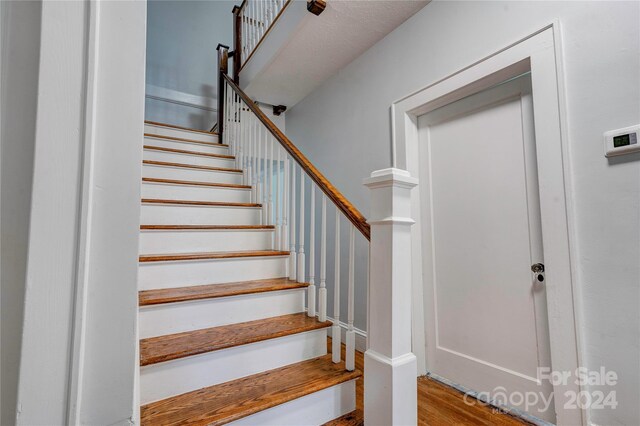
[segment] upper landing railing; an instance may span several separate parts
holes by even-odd
[[[239,75],[242,69],[249,60],[289,5],[298,0],[244,0],[241,5],[233,7],[234,23],[234,38],[233,53],[234,61],[233,76],[234,82],[238,83]],[[307,9],[318,16],[325,8],[326,4],[324,0],[309,0],[307,3]]]

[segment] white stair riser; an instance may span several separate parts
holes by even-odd
[[[260,221],[261,209],[249,207],[222,207],[179,205],[157,204],[143,204],[141,208],[141,224],[171,224],[188,225],[192,224],[213,225],[259,225]]]
[[[356,406],[356,396],[355,379],[347,382],[322,390],[271,408],[246,417],[228,424],[238,426],[318,426],[355,410]]]
[[[251,201],[251,189],[218,187],[206,186],[186,185],[143,182],[142,187],[142,197],[156,199],[183,200],[211,201],[222,202],[232,202],[247,203]]]
[[[216,351],[142,367],[140,373],[140,393],[141,403],[144,404],[202,388],[244,377],[317,357],[326,354],[326,329],[312,331]]]
[[[155,134],[164,136],[177,137],[187,139],[197,140],[207,142],[218,142],[218,136],[213,134],[207,134],[200,132],[195,132],[187,130],[176,129],[163,126],[158,126],[147,124],[145,123],[144,129],[144,133]]]
[[[288,256],[268,256],[266,257],[236,258],[193,261],[140,262],[138,280],[140,290],[144,290],[208,284],[215,284],[231,282],[276,278],[287,276]]]
[[[150,149],[144,149],[143,156],[143,160],[148,160],[170,162],[195,165],[200,165],[214,167],[231,168],[235,168],[235,160],[230,159],[188,154],[169,152]],[[196,149],[192,151],[198,152]]]
[[[297,313],[304,311],[304,289],[268,292],[184,302],[139,307],[139,332],[140,338],[146,338],[232,324]]]
[[[224,155],[229,155],[229,149],[227,146],[195,143],[196,142],[179,141],[168,139],[152,137],[148,136],[144,138],[144,144],[147,145],[157,146],[175,149],[179,149],[196,151]]]
[[[194,252],[235,251],[248,250],[267,250],[272,248],[273,230],[142,230],[140,236],[140,253],[171,253]]]
[[[193,169],[180,167],[162,166],[143,164],[142,175],[144,177],[168,179],[219,183],[242,184],[242,173],[216,171]]]

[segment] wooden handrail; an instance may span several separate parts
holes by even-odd
[[[352,205],[302,153],[280,130],[262,111],[234,82],[228,75],[223,74],[224,78],[230,86],[282,146],[326,195],[366,239],[370,241],[370,227],[365,218],[356,207]]]

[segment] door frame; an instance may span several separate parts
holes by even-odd
[[[508,46],[446,77],[394,102],[391,107],[392,145],[393,167],[408,170],[413,177],[419,176],[418,145],[418,117],[430,111],[486,89],[529,71],[533,89],[533,104],[538,162],[539,186],[545,260],[546,285],[552,370],[575,373],[580,364],[578,324],[578,292],[575,281],[574,258],[575,238],[571,194],[570,151],[568,143],[559,22],[555,21]],[[411,197],[412,217],[418,221],[412,228],[412,268],[413,308],[412,331],[413,350],[417,357],[419,374],[426,374],[425,304],[422,272],[420,190],[414,190]],[[564,408],[568,398],[564,392],[578,393],[581,389],[572,379],[565,383],[553,386],[558,424],[584,424],[586,418],[584,410]]]

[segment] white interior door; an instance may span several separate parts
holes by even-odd
[[[544,264],[530,76],[526,75],[437,109],[419,117],[420,159],[424,275],[427,341],[427,367],[430,372],[478,392],[488,392],[499,401],[551,422],[555,421],[551,384],[538,380],[538,367],[550,367],[548,322],[546,309],[545,286],[532,271],[532,264]]]

